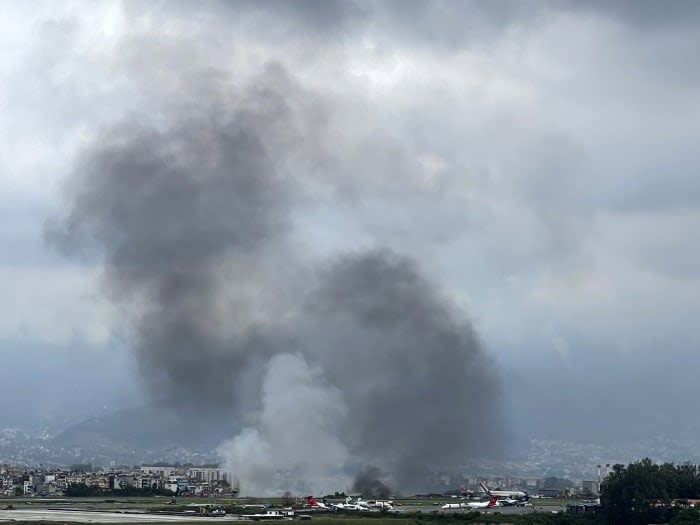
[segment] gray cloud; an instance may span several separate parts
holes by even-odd
[[[346,29],[361,23],[366,20],[367,10],[360,2],[337,0],[303,0],[295,2],[287,2],[280,0],[262,3],[251,0],[239,0],[235,2],[222,1],[220,5],[234,16],[240,12],[273,15],[278,25],[284,25],[284,21],[299,33],[311,30],[315,37],[337,37]]]
[[[442,51],[462,49],[471,46],[480,46],[492,41],[513,25],[535,18],[544,10],[540,3],[499,0],[494,2],[478,0],[463,2],[433,1],[429,2],[396,0],[387,2],[376,2],[374,12],[378,25],[391,28],[393,38],[403,39],[404,43],[422,46],[434,46]]]
[[[239,19],[248,27],[261,31],[265,39],[306,41],[316,43],[330,40],[351,42],[363,36],[371,36],[383,45],[392,46],[397,42],[410,46],[433,47],[441,51],[456,51],[467,45],[482,45],[484,40],[491,41],[512,26],[535,18],[548,8],[539,2],[519,2],[511,0],[450,2],[439,0],[425,2],[410,0],[368,1],[304,0],[295,2],[273,1],[261,3],[250,0],[215,1],[195,6],[187,2],[178,3],[176,7],[188,16],[204,19],[214,13],[232,20]],[[152,11],[153,7],[133,6],[129,8],[135,14]]]
[[[587,2],[565,2],[566,7],[575,11],[598,13],[615,18],[624,24],[642,31],[665,30],[671,30],[684,27],[689,29],[696,25],[700,16],[700,6],[692,0],[681,0],[675,1],[671,4],[649,0],[641,0],[634,2],[629,2],[622,0],[607,1],[603,0],[595,0]]]
[[[398,356],[403,334],[429,346],[459,327],[460,313],[444,302],[436,286],[468,306],[485,346],[521,375],[522,382],[506,381],[503,395],[518,431],[576,439],[656,431],[652,420],[632,417],[636,398],[655,407],[679,406],[697,394],[695,386],[661,390],[655,405],[643,387],[663,359],[654,360],[648,341],[659,341],[669,361],[695,364],[697,297],[697,187],[693,173],[698,132],[695,4],[629,3],[390,2],[364,3],[212,3],[202,6],[186,3],[126,4],[119,17],[86,4],[77,22],[65,13],[46,17],[60,22],[41,26],[14,76],[5,74],[2,97],[9,114],[2,160],[20,180],[41,173],[62,173],[79,134],[91,143],[81,152],[67,200],[77,211],[62,224],[76,249],[106,258],[109,293],[124,310],[135,349],[149,341],[180,356],[173,361],[165,350],[142,361],[154,393],[173,383],[178,404],[195,392],[221,405],[238,398],[240,419],[261,432],[278,405],[261,402],[261,378],[270,377],[269,391],[304,391],[321,414],[335,414],[329,404],[315,400],[343,384],[339,411],[358,411],[359,395],[339,373],[344,367],[375,381],[380,374],[357,363],[373,360],[367,348],[388,348],[388,355]],[[370,270],[383,277],[382,295],[414,298],[417,311],[443,311],[446,319],[417,334],[388,315],[411,315],[383,304],[357,274]],[[305,313],[305,300],[328,304],[334,286],[353,298],[353,286],[354,282],[385,317],[381,326],[368,325],[361,301]],[[302,369],[294,383],[279,382],[285,359],[270,360],[281,353]],[[362,450],[363,426],[344,432],[345,448]],[[369,465],[393,435],[387,430],[366,448]],[[600,429],[589,431],[571,406],[600,417]],[[348,348],[326,324],[357,343],[340,358],[322,347]],[[412,345],[411,356],[435,378],[441,377]],[[581,399],[586,387],[595,391],[596,412]],[[395,373],[417,379],[400,356]],[[197,364],[191,356],[202,350],[216,365]],[[122,171],[147,172],[149,177],[118,180]],[[336,451],[334,437],[323,434],[322,450]],[[402,274],[413,293],[389,285]],[[400,468],[400,460],[387,456],[384,473]],[[230,164],[248,165],[250,172],[228,174]],[[371,407],[358,418],[381,419],[380,411]],[[420,449],[418,442],[398,448],[408,456]],[[203,386],[188,373],[216,378]],[[191,242],[191,254],[179,242],[178,231]],[[616,384],[619,370],[627,374],[623,389]],[[454,356],[472,346],[451,345]],[[596,362],[606,373],[581,365]],[[603,401],[626,395],[618,404]]]

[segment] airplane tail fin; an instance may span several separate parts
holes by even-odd
[[[486,485],[482,482],[479,483],[482,490],[488,495],[492,494],[490,492],[490,491]]]
[[[496,506],[498,503],[497,497],[492,495],[489,500],[488,505],[489,507],[494,506]]]
[[[307,504],[311,507],[319,507],[319,505],[317,501],[312,497],[314,496],[307,496],[306,498]]]

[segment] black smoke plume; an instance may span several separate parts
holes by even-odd
[[[95,248],[104,256],[106,289],[113,300],[125,308],[131,327],[132,346],[139,363],[154,390],[177,405],[192,402],[201,408],[228,406],[234,395],[234,375],[255,360],[273,353],[265,333],[255,330],[254,302],[262,293],[262,260],[270,260],[264,250],[282,239],[289,227],[290,185],[279,168],[282,147],[270,152],[271,140],[292,140],[294,130],[289,123],[290,113],[279,93],[285,77],[275,69],[262,85],[254,82],[245,92],[232,94],[231,110],[223,109],[214,117],[206,106],[200,114],[179,116],[162,131],[135,118],[102,132],[80,157],[66,188],[69,211],[50,235],[64,250]],[[280,139],[278,129],[287,126],[287,137]],[[276,83],[277,89],[265,88]]]
[[[358,474],[353,481],[352,492],[361,495],[365,498],[384,499],[391,497],[392,493],[391,489],[381,479],[381,473],[379,469],[375,467],[369,467]]]
[[[473,454],[492,455],[502,444],[498,405],[499,400],[498,379],[494,366],[482,350],[472,326],[446,296],[421,274],[415,261],[384,248],[361,253],[342,256],[320,273],[319,284],[307,306],[312,324],[305,340],[311,342],[330,382],[341,389],[348,410],[342,434],[351,451],[372,465],[381,465],[400,481],[401,488],[421,489],[431,469],[451,470]]]
[[[377,465],[399,491],[424,489],[431,471],[458,468],[467,458],[492,453],[502,445],[498,377],[464,314],[421,272],[416,261],[385,248],[344,253],[324,262],[309,260],[295,240],[305,236],[298,219],[314,215],[315,195],[338,195],[334,188],[353,186],[355,198],[365,192],[363,179],[309,178],[314,169],[342,165],[344,158],[330,158],[321,131],[335,110],[330,102],[301,88],[277,65],[243,87],[232,88],[218,75],[207,76],[182,96],[188,103],[157,120],[132,117],[117,126],[99,131],[77,160],[66,187],[66,213],[50,227],[50,238],[68,253],[94,252],[104,260],[106,292],[121,310],[134,355],[154,396],[181,410],[229,410],[246,427],[220,451],[250,491],[293,489],[300,480],[321,490],[346,489],[357,472],[356,486],[366,496],[384,497],[387,487],[374,470],[361,472],[359,465]],[[207,81],[211,83],[204,92],[218,94],[203,100],[198,97]]]

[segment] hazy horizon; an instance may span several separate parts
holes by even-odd
[[[0,99],[3,109],[0,243],[0,367],[6,374],[0,417],[8,426],[68,423],[155,400],[185,414],[229,409],[243,431],[224,440],[219,451],[232,464],[259,453],[270,463],[246,465],[245,472],[264,485],[277,463],[308,476],[341,481],[375,465],[391,480],[410,489],[423,474],[414,457],[441,464],[474,452],[511,455],[531,438],[602,444],[626,443],[663,434],[693,437],[692,402],[700,393],[695,371],[700,363],[695,319],[700,312],[699,250],[695,225],[700,224],[700,178],[693,174],[699,137],[697,45],[700,4],[694,2],[336,1],[211,2],[191,2],[7,3],[3,18]],[[411,410],[446,432],[436,436],[405,421]],[[287,441],[275,439],[280,424],[295,428]],[[314,451],[324,458],[312,467],[302,457]]]

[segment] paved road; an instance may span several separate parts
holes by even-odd
[[[140,512],[120,512],[53,509],[27,509],[22,508],[13,510],[0,510],[0,522],[23,521],[44,521],[94,523],[162,523],[199,521],[206,522],[217,522],[248,521],[239,516],[231,515],[219,517],[204,517],[196,514],[186,515],[151,514]],[[565,508],[556,506],[513,507],[490,509],[486,512],[491,513],[516,514],[536,512],[563,512]],[[449,513],[468,513],[470,509],[449,509],[443,510],[435,507],[413,506],[401,506],[400,513],[420,511],[427,514],[432,512]]]
[[[565,511],[564,506],[548,505],[535,505],[531,507],[504,506],[487,509],[442,509],[438,506],[417,506],[408,505],[404,506],[396,507],[400,512],[420,512],[426,514],[434,513],[435,512],[449,514],[456,513],[461,514],[476,511],[491,513],[499,512],[505,514],[519,514],[536,512],[539,513],[550,513],[555,512],[560,513]]]
[[[89,523],[101,523],[170,522],[200,521],[207,522],[214,521],[218,522],[243,521],[237,516],[207,517],[199,516],[195,514],[190,516],[182,516],[140,513],[125,513],[101,511],[77,511],[42,509],[17,509],[13,510],[0,510],[0,522],[19,521],[55,521]]]

